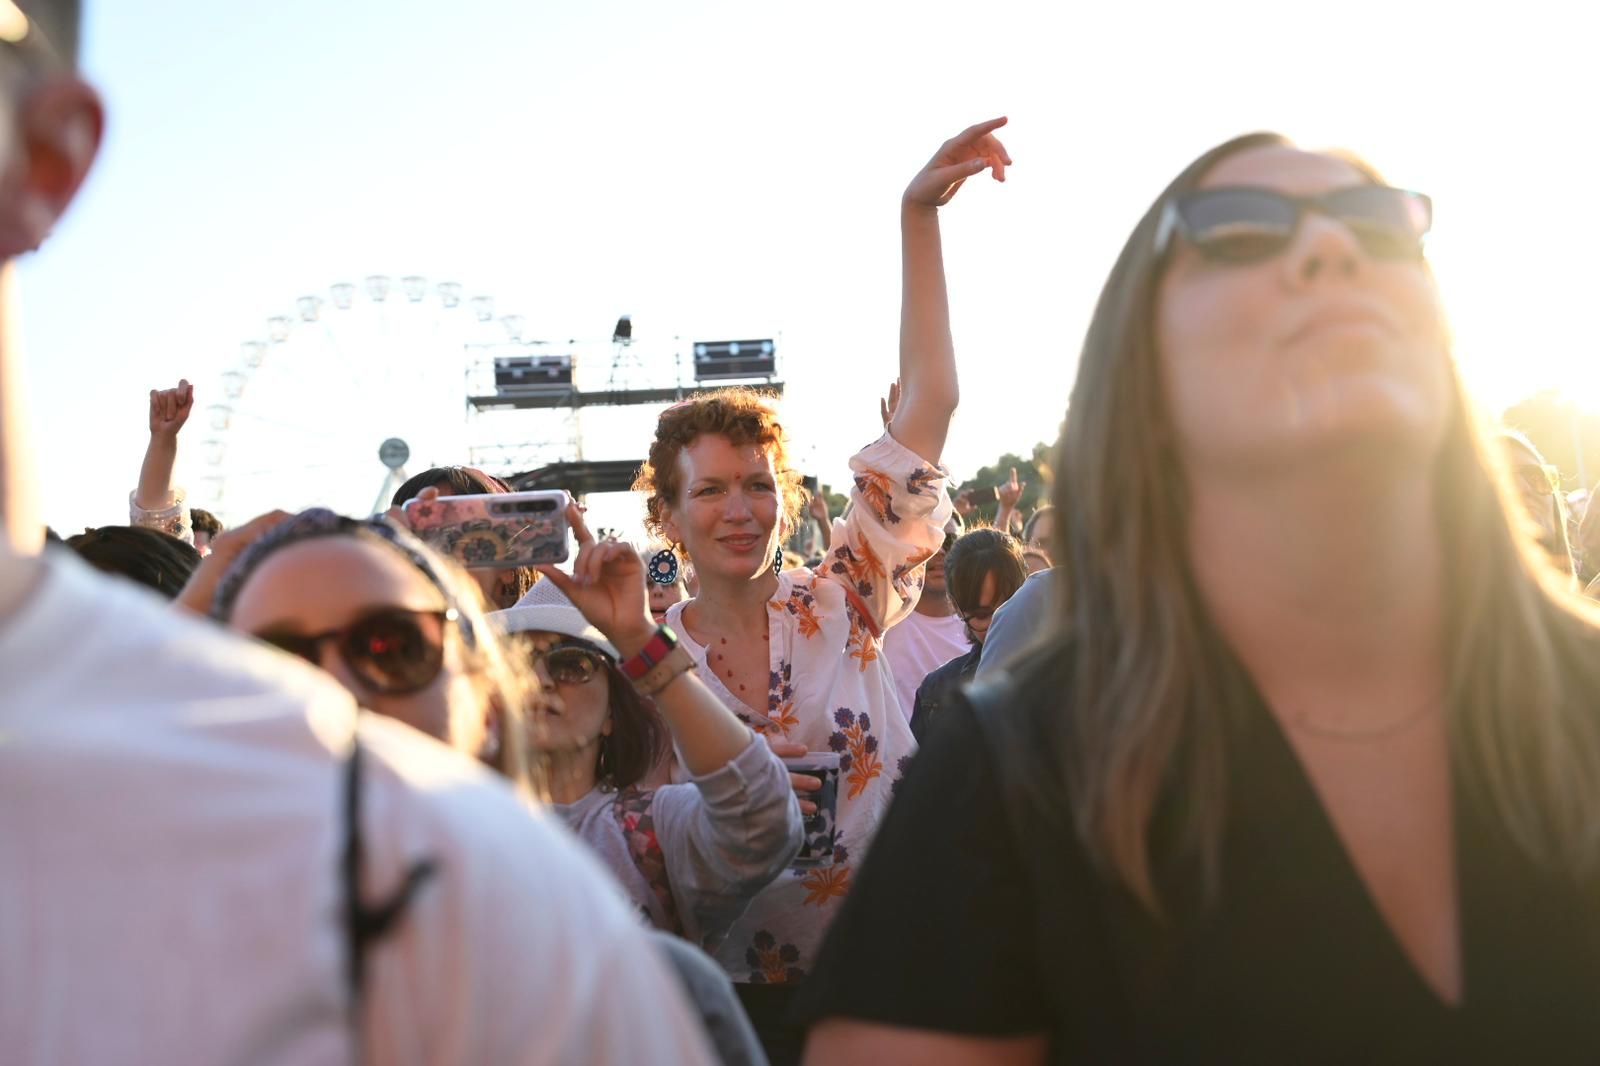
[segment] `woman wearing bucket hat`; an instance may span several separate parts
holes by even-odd
[[[534,710],[531,744],[544,761],[553,809],[596,851],[655,926],[714,950],[757,892],[783,872],[801,846],[801,817],[784,764],[704,686],[679,654],[669,654],[654,667],[638,668],[658,630],[649,613],[641,559],[631,546],[611,540],[595,543],[575,505],[567,514],[580,543],[571,578],[552,569],[513,607],[490,616],[530,657],[544,687],[557,697]],[[644,780],[669,749],[669,741],[690,781],[651,789]]]

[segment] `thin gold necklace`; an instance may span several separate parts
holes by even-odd
[[[1319,738],[1351,743],[1367,743],[1386,739],[1405,731],[1425,718],[1440,705],[1439,699],[1436,695],[1393,721],[1376,726],[1350,730],[1331,727],[1315,722],[1309,714],[1297,714],[1288,719],[1291,726]]]

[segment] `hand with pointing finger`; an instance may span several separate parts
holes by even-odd
[[[996,181],[1004,182],[1006,169],[1013,161],[993,132],[1007,123],[1006,117],[999,117],[972,126],[945,142],[907,187],[903,198],[905,205],[935,209],[949,202],[967,179],[989,169]]]

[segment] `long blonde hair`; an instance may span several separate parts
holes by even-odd
[[[1161,909],[1151,870],[1152,817],[1169,787],[1183,798],[1176,827],[1178,848],[1198,858],[1215,892],[1227,794],[1228,738],[1249,688],[1249,679],[1210,622],[1191,573],[1187,552],[1186,497],[1159,368],[1153,322],[1162,264],[1155,250],[1158,223],[1170,200],[1194,188],[1225,156],[1287,141],[1274,133],[1237,137],[1199,157],[1166,188],[1136,226],[1105,283],[1087,334],[1056,461],[1054,558],[1061,575],[1061,617],[1050,655],[1067,660],[1069,728],[1057,734],[1054,759],[1063,766],[1074,824],[1095,863],[1155,912]],[[1595,868],[1600,844],[1600,736],[1584,695],[1600,691],[1600,648],[1594,616],[1565,590],[1525,531],[1509,517],[1514,501],[1501,457],[1487,442],[1452,364],[1451,417],[1438,461],[1435,487],[1447,588],[1445,641],[1452,750],[1463,780],[1499,818],[1515,843],[1537,862],[1580,875]]]

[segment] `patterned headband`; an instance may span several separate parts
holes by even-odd
[[[279,523],[246,548],[223,575],[213,599],[211,616],[225,622],[230,616],[239,592],[254,570],[276,551],[293,544],[318,537],[345,536],[386,544],[404,557],[439,590],[456,616],[463,640],[469,648],[476,647],[477,641],[474,628],[448,583],[443,578],[429,549],[410,531],[381,517],[364,520],[353,519],[320,507],[306,510]]]

